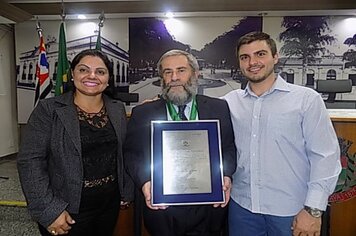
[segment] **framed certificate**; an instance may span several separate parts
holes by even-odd
[[[151,121],[151,189],[152,205],[156,206],[161,205],[176,205],[205,204],[222,203],[226,200],[223,191],[223,172],[221,150],[220,127],[218,120],[200,120],[198,121]]]

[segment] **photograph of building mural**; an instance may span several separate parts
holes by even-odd
[[[129,20],[130,44],[130,66],[129,79],[131,92],[138,92],[141,96],[140,100],[149,99],[159,94],[159,79],[155,69],[155,64],[163,53],[169,49],[176,48],[188,51],[198,58],[201,69],[201,76],[199,82],[199,93],[215,97],[219,97],[236,88],[245,88],[246,80],[241,74],[238,68],[235,52],[235,44],[243,34],[253,31],[264,31],[270,34],[276,41],[280,59],[274,70],[290,83],[311,87],[309,88],[317,89],[317,80],[350,80],[351,93],[338,93],[335,99],[356,101],[355,87],[356,83],[355,48],[356,29],[351,25],[355,18],[316,16],[287,16],[285,17],[255,17],[231,18],[236,20],[226,31],[216,35],[208,42],[196,35],[204,34],[207,28],[204,21],[209,18],[203,18],[198,24],[195,18],[177,18],[175,24],[171,25],[165,19],[149,18],[138,18]],[[186,36],[181,37],[175,32],[175,28],[179,28],[181,23],[184,27],[181,34]],[[212,19],[220,22],[223,29],[226,22],[218,17]],[[199,39],[204,42],[202,47],[194,47]],[[209,30],[214,26],[210,25]],[[326,94],[321,94],[326,98]]]
[[[39,39],[35,27],[33,27],[32,38],[21,36],[29,33],[21,31],[31,23],[19,24],[16,32],[20,36],[17,44],[22,47],[18,52],[18,58],[16,71],[17,75],[17,90],[19,123],[26,123],[29,116],[34,107],[35,91],[35,73],[39,50]],[[101,38],[101,50],[107,54],[112,63],[115,87],[120,91],[128,91],[128,75],[129,59],[127,37],[127,20],[108,20],[102,29]],[[76,54],[85,49],[95,48],[98,37],[98,27],[96,22],[75,22],[71,21],[67,23],[67,57],[70,62]],[[58,57],[58,34],[60,21],[41,21],[42,31],[45,39],[46,53],[47,59],[49,66],[49,75],[52,86],[51,96],[54,96],[55,79],[57,75]],[[109,30],[114,27],[119,29],[114,33]]]
[[[249,32],[262,30],[262,17],[217,17],[213,18],[185,18],[171,19],[145,18],[129,18],[129,40],[130,63],[129,82],[134,85],[130,85],[130,92],[135,92],[139,94],[140,100],[151,99],[160,93],[160,80],[157,73],[156,64],[162,54],[171,49],[180,49],[192,53],[198,60],[200,68],[200,76],[198,82],[198,93],[216,97],[222,96],[230,91],[241,87],[245,83],[237,68],[237,64],[235,52],[235,46],[238,39],[243,35]],[[212,33],[205,36],[208,26]],[[214,25],[218,28],[214,30]]]
[[[356,29],[351,26],[351,21],[356,19],[347,19],[343,17],[336,17],[316,16],[310,17],[304,16],[300,17],[292,16],[287,17],[281,17],[278,19],[265,18],[265,25],[272,23],[281,25],[280,30],[271,30],[270,34],[274,36],[279,45],[280,60],[276,70],[289,82],[317,89],[316,84],[317,80],[350,80],[352,87],[352,93],[338,94],[336,98],[340,100],[356,100],[356,96],[355,87],[356,83],[355,48]]]
[[[352,43],[352,39],[356,33],[355,28],[351,26],[356,23],[356,18],[352,18],[332,16],[299,16],[290,16],[286,17],[268,17],[264,18],[264,31],[270,34],[276,39],[279,50],[280,58],[276,70],[288,82],[305,86],[318,90],[318,81],[333,80],[347,84],[348,89],[348,93],[336,93],[335,99],[344,103],[335,107],[336,108],[355,108],[356,93],[355,89],[356,81],[356,67],[352,55],[355,47]],[[322,94],[325,100],[328,98],[328,94]],[[334,109],[333,104],[328,103],[327,106]],[[280,25],[280,28],[272,27],[274,25]]]
[[[288,82],[316,89],[319,80],[350,81],[350,92],[344,93],[336,93],[335,100],[344,101],[352,102],[350,108],[356,108],[356,27],[356,17],[330,16],[296,16],[276,17],[268,16],[234,17],[213,17],[141,18],[107,19],[101,32],[102,50],[107,53],[112,61],[114,70],[116,91],[119,99],[127,100],[127,95],[135,95],[131,101],[126,103],[128,112],[136,105],[147,99],[151,99],[160,94],[160,80],[157,74],[156,64],[160,56],[166,51],[174,48],[191,52],[198,60],[200,67],[200,72],[198,92],[209,96],[220,97],[232,90],[246,87],[246,80],[240,73],[236,58],[236,43],[241,36],[252,31],[263,31],[269,34],[276,41],[279,52],[279,62],[274,69]],[[26,123],[33,106],[35,80],[34,76],[37,59],[39,41],[34,22],[28,22],[16,25],[17,77],[19,123]],[[98,30],[98,22],[94,20],[85,22],[73,20],[66,22],[67,47],[68,59],[71,60],[76,53],[87,48],[94,48],[97,40]],[[46,46],[51,80],[55,85],[58,55],[58,33],[60,21],[43,21],[42,25]],[[327,99],[328,94],[322,93],[323,98]],[[33,23],[33,30],[29,27]]]
[[[128,52],[122,49],[105,38],[101,37],[101,43],[102,51],[106,53],[111,61],[113,66],[114,82],[116,87],[128,87],[127,75],[128,69],[129,57]],[[35,69],[38,58],[38,47],[36,47],[31,51],[20,53],[19,63],[17,66],[17,89],[24,89],[33,90],[35,86]],[[97,41],[97,35],[94,35],[82,38],[67,42],[67,48],[68,60],[71,61],[74,56],[82,50],[89,49],[94,49]],[[55,84],[55,79],[57,75],[58,55],[58,44],[55,38],[55,41],[51,42],[47,42],[46,46],[47,50],[47,60],[49,64],[50,72],[50,78],[53,84]]]

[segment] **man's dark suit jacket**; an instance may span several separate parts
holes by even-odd
[[[128,171],[140,191],[145,182],[150,181],[151,174],[150,173],[151,149],[151,129],[150,122],[153,120],[167,120],[166,102],[162,99],[156,101],[143,104],[138,106],[133,109],[131,118],[128,124],[127,134],[124,148],[125,150],[125,165]],[[234,135],[228,106],[226,101],[201,95],[197,95],[198,116],[200,120],[217,119],[220,121],[221,140],[222,150],[223,168],[224,176],[228,176],[231,177],[236,168],[236,150],[234,142]]]

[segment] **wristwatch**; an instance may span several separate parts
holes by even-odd
[[[323,212],[323,211],[316,208],[312,208],[308,206],[304,206],[304,209],[312,216],[316,218],[320,218],[322,216]]]

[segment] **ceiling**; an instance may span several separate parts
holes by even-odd
[[[128,17],[134,17],[158,15],[169,10],[181,16],[220,15],[218,16],[235,15],[291,15],[296,14],[301,15],[326,15],[330,14],[335,15],[351,15],[356,16],[356,0],[258,0],[165,0],[119,0],[115,1],[105,0],[64,0],[64,7],[66,15],[87,14],[99,14],[104,11],[106,17],[111,14],[117,16]],[[36,17],[42,17],[58,16],[58,20],[62,10],[62,2],[59,0],[0,0],[0,24],[4,19],[13,23],[21,22]]]

